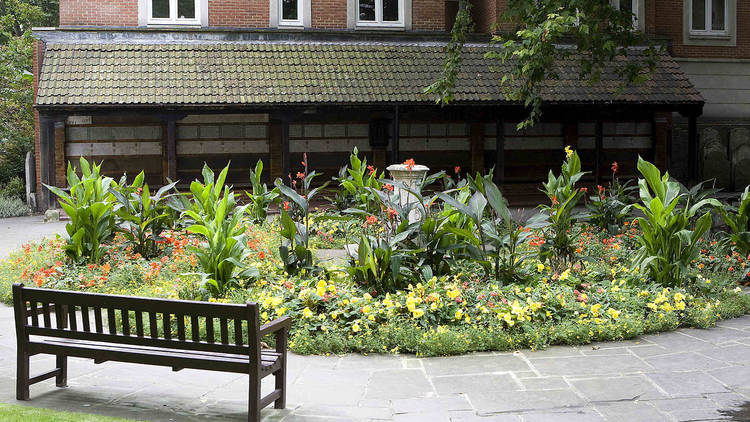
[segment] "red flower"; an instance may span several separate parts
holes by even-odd
[[[300,172],[297,172],[297,173],[296,177],[301,180],[305,178],[305,177],[304,173]]]
[[[367,168],[369,172],[370,175],[374,174],[376,171],[376,170],[373,165],[368,165]]]
[[[284,201],[283,203],[283,207],[285,211],[288,211],[290,209],[290,205],[288,201]]]
[[[619,167],[617,162],[613,162],[611,168],[611,169],[614,175],[615,174],[618,172]]]
[[[386,184],[383,186],[384,190],[391,191],[393,191],[394,187],[393,186],[389,184]]]
[[[390,219],[395,218],[398,214],[398,213],[395,209],[391,208],[388,208],[387,211],[388,216]]]
[[[461,169],[460,166],[456,166],[454,169],[454,173],[457,174],[459,174]]]
[[[374,225],[378,223],[378,218],[374,216],[368,216],[365,221],[364,226],[370,225]]]
[[[556,196],[553,196],[552,201],[552,205],[558,205],[559,203]]]
[[[587,193],[587,188],[585,187],[581,187],[580,190],[581,192],[586,193]]]
[[[413,158],[409,158],[411,159],[408,159],[401,164],[405,165],[407,168],[407,170],[411,171],[415,165],[415,162]]]

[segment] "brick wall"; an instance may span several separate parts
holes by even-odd
[[[347,26],[347,0],[311,0],[311,24],[313,28],[330,29],[345,29]]]
[[[441,31],[445,29],[445,0],[412,0],[412,29],[417,30],[426,30]]]
[[[269,26],[269,0],[209,0],[208,9],[209,26],[218,27],[236,27],[261,28]]]
[[[744,0],[737,0],[737,29],[736,34],[737,38],[736,47],[710,46],[692,46],[683,44],[683,0],[660,0],[655,2],[655,15],[656,21],[654,25],[655,34],[668,37],[672,40],[672,54],[677,57],[712,58],[750,58],[750,18],[750,1]],[[648,20],[646,28],[650,27]],[[652,2],[647,0],[647,4]]]
[[[73,25],[119,26],[138,26],[138,0],[60,0],[59,4],[60,10],[60,26]]]

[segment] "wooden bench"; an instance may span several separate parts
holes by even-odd
[[[160,299],[25,288],[22,284],[13,284],[13,295],[17,340],[17,400],[29,400],[29,385],[54,377],[59,388],[67,385],[67,357],[91,358],[97,364],[109,361],[115,361],[171,367],[175,371],[188,368],[249,374],[249,387],[248,421],[259,421],[261,409],[273,402],[276,409],[285,408],[286,391],[287,339],[292,319],[284,317],[260,326],[258,306],[254,302],[245,305]],[[56,369],[35,376],[29,377],[29,357],[38,354],[56,355]],[[269,394],[261,397],[261,380],[272,373],[275,378],[275,389]],[[261,339],[270,334],[275,334],[275,350],[261,349]]]

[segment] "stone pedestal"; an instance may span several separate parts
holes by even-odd
[[[408,166],[403,164],[395,164],[387,167],[392,179],[402,184],[410,190],[416,192],[420,192],[421,188],[421,182],[429,170],[428,167],[421,165]],[[399,195],[399,200],[402,207],[418,202],[417,197],[409,192],[404,192],[397,185],[393,191]],[[420,207],[412,210],[409,214],[409,222],[413,223],[422,219],[422,213]]]

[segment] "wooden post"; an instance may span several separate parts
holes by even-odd
[[[496,148],[495,171],[494,175],[495,183],[502,188],[504,181],[505,159],[504,154],[505,147],[504,124],[502,118],[495,121],[496,129]]]
[[[597,118],[595,126],[595,183],[599,186],[601,183],[601,166],[603,143],[603,123],[601,118]]]
[[[167,170],[167,177],[172,181],[177,180],[176,146],[176,120],[173,118],[169,118],[166,123]]]
[[[54,180],[53,182],[56,187],[66,187],[66,168],[65,151],[66,137],[65,118],[58,118],[54,124],[54,167],[53,172]]]
[[[269,165],[268,165],[271,183],[278,178],[284,179],[283,166],[282,130],[280,121],[271,121],[268,126],[269,130],[268,138],[269,148]]]
[[[654,163],[662,172],[668,169],[668,159],[669,139],[671,123],[671,113],[661,112],[655,112],[653,120],[653,129],[652,131],[654,135],[653,146],[654,144],[653,159]]]
[[[16,387],[16,400],[29,400],[30,356],[27,350],[28,335],[24,327],[27,319],[26,310],[26,302],[23,298],[22,294],[23,290],[23,284],[16,283],[12,286],[16,329],[17,347],[17,364]],[[40,125],[40,131],[44,128]]]
[[[290,151],[289,128],[289,119],[285,117],[282,119],[281,126],[282,160],[283,178],[290,174]]]
[[[696,184],[699,175],[698,168],[698,145],[699,141],[697,129],[697,121],[698,113],[688,115],[688,157],[689,185],[692,186]]]
[[[470,143],[471,165],[471,170],[474,174],[478,172],[484,174],[484,124],[479,122],[473,122],[470,127]]]
[[[391,152],[391,164],[395,164],[400,163],[400,147],[399,143],[400,125],[400,111],[398,106],[394,106],[393,117],[392,121]]]

